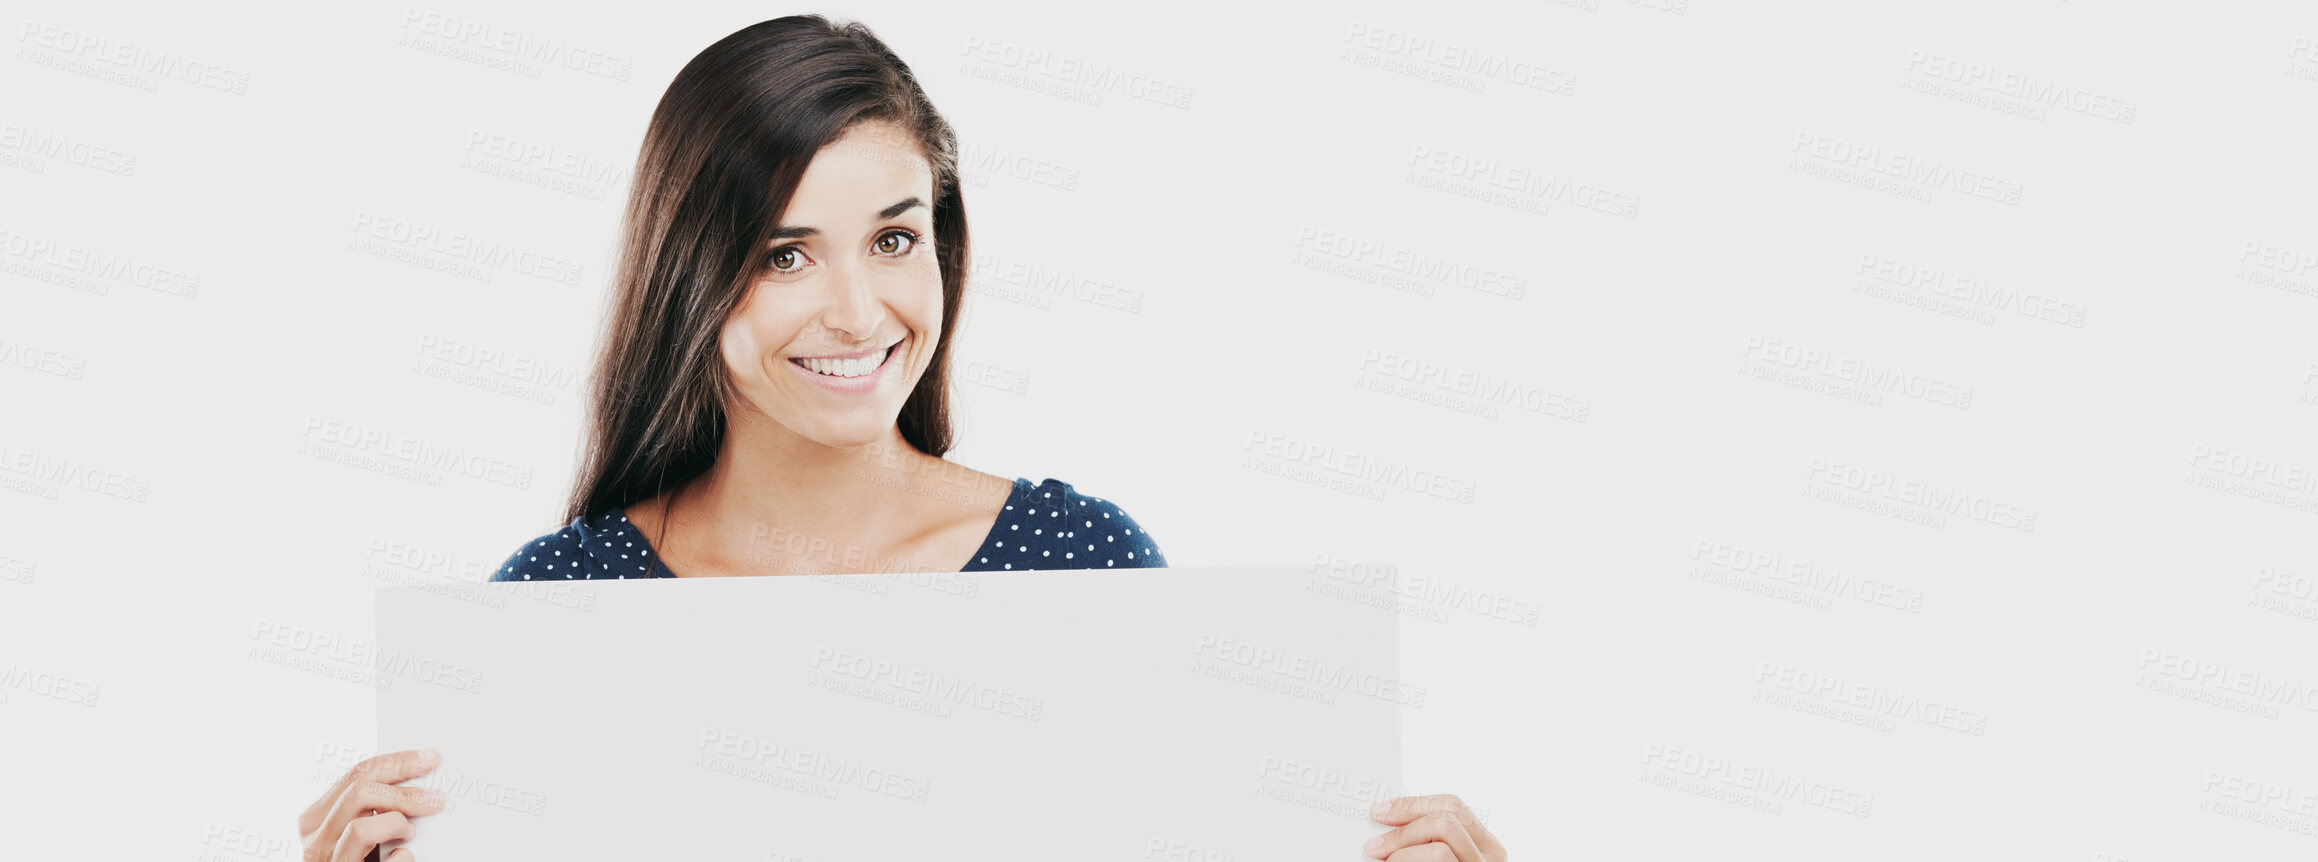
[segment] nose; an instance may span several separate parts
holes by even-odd
[[[821,316],[822,326],[844,332],[851,341],[865,341],[875,336],[884,316],[884,309],[876,294],[873,279],[857,265],[840,264],[831,267],[828,282],[832,291]]]

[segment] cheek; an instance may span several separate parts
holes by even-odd
[[[768,341],[762,327],[743,317],[736,317],[721,330],[719,338],[720,353],[727,370],[738,378],[744,379],[756,373],[774,342]]]
[[[930,334],[938,325],[944,302],[941,274],[937,263],[928,260],[921,266],[913,266],[894,274],[892,289],[888,293],[895,308],[903,314],[907,323],[913,328]]]

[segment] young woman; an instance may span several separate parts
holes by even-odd
[[[1003,479],[943,460],[951,444],[947,391],[949,351],[970,257],[954,134],[900,60],[864,27],[800,15],[754,24],[710,46],[679,71],[652,116],[633,179],[608,339],[597,363],[587,457],[561,529],[525,542],[494,574],[494,581],[1143,567],[1167,565],[1158,545],[1120,506],[1056,480]],[[440,797],[399,784],[433,769],[433,751],[396,751],[359,764],[299,817],[308,860],[356,860],[410,831],[409,817],[440,811]],[[1399,826],[1369,846],[1375,859],[1498,862],[1506,853],[1455,797],[1404,797],[1378,809],[1379,821]],[[415,858],[399,848],[385,862]]]

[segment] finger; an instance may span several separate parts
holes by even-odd
[[[1477,825],[1479,821],[1457,796],[1446,794],[1397,797],[1372,805],[1372,819],[1387,825],[1404,825],[1424,816],[1438,814],[1450,817],[1468,826]]]
[[[1456,858],[1451,850],[1445,845],[1438,843],[1429,843],[1401,849],[1386,858],[1386,862],[1456,862]]]
[[[395,784],[425,774],[439,763],[439,754],[434,748],[389,752],[358,762],[299,816],[298,825],[300,835],[312,835],[325,820],[338,799],[352,782],[366,778],[386,784]],[[331,836],[316,836],[323,839]]]
[[[444,794],[434,789],[384,784],[366,780],[358,780],[347,788],[326,817],[321,835],[315,844],[334,843],[334,836],[341,836],[350,824],[365,816],[390,811],[409,816],[416,816],[438,812],[445,806]]]
[[[399,811],[384,811],[379,813],[358,818],[348,824],[341,834],[330,858],[333,862],[361,862],[379,843],[396,838],[407,838],[411,833],[409,819]]]
[[[1369,839],[1365,849],[1370,858],[1387,859],[1401,849],[1433,843],[1444,845],[1458,862],[1486,862],[1481,850],[1466,831],[1465,826],[1453,818],[1438,814],[1430,814]]]
[[[384,859],[383,862],[415,862],[415,854],[407,848],[398,848]]]
[[[1506,849],[1486,827],[1485,823],[1479,815],[1466,810],[1471,816],[1471,821],[1466,827],[1467,831],[1482,851],[1484,858],[1502,862],[1508,858]]]
[[[1488,859],[1499,860],[1506,858],[1506,852],[1503,846],[1486,827],[1480,816],[1453,793],[1424,796],[1404,796],[1378,803],[1372,809],[1372,818],[1390,825],[1401,825],[1421,816],[1437,813],[1452,816],[1464,824],[1477,845]]]

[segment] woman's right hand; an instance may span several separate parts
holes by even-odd
[[[297,818],[304,845],[303,862],[364,862],[383,841],[411,837],[410,817],[438,812],[445,803],[441,792],[424,788],[397,786],[402,782],[428,773],[439,763],[439,754],[432,748],[384,753],[358,763]],[[398,848],[382,862],[412,862],[416,855],[406,848]]]

